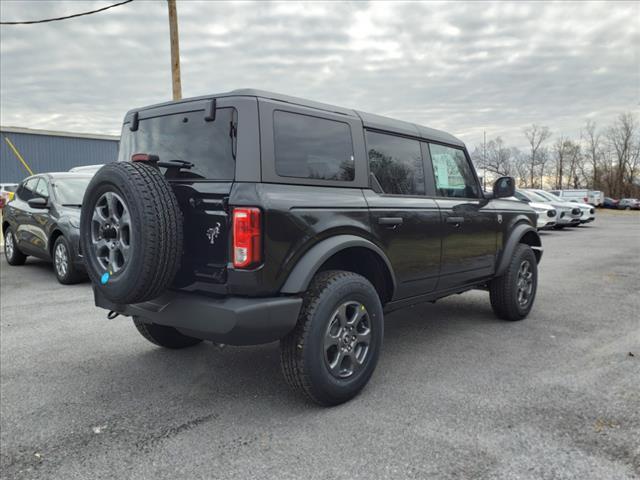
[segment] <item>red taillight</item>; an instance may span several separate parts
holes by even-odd
[[[160,158],[156,155],[152,155],[144,153],[137,153],[132,155],[131,160],[133,162],[157,162]]]
[[[233,264],[235,268],[246,268],[254,266],[261,262],[261,214],[259,208],[247,207],[235,208],[233,211]]]
[[[588,203],[588,197],[584,197],[584,199],[583,197],[584,203]]]

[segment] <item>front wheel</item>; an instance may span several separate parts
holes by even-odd
[[[296,327],[281,342],[281,362],[283,373],[288,384],[318,404],[326,406],[335,405],[345,402],[356,396],[366,385],[375,369],[382,345],[384,323],[382,306],[376,290],[368,280],[355,273],[343,271],[327,271],[317,274],[305,296]]]
[[[533,251],[527,244],[519,244],[516,248],[510,263],[505,273],[501,276],[491,281],[489,286],[491,304],[495,314],[504,320],[515,321],[523,319],[528,315],[532,307],[537,289],[537,261]]]

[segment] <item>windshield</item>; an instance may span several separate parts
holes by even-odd
[[[92,177],[82,177],[80,178],[76,178],[56,179],[52,185],[55,192],[55,195],[59,203],[63,205],[70,205],[81,206],[85,191]]]
[[[545,198],[545,201],[561,202],[565,202],[567,201],[551,193],[543,191],[540,191],[535,193],[544,198]]]
[[[140,153],[158,156],[161,163],[176,160],[193,163],[193,167],[181,169],[176,177],[185,178],[223,180],[233,180],[235,176],[235,110],[231,108],[217,108],[215,121],[205,121],[204,110],[140,119],[138,130],[132,132],[126,123],[123,128],[120,143],[118,161],[130,161],[133,154]]]
[[[531,191],[522,191],[518,192],[520,193],[527,198],[532,202],[537,202],[546,203],[549,201],[548,200],[541,196]]]

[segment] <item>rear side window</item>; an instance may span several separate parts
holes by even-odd
[[[185,178],[219,180],[233,180],[235,176],[235,131],[236,117],[234,108],[218,108],[214,121],[205,121],[203,111],[201,110],[154,117],[140,120],[138,130],[132,132],[126,123],[123,128],[119,149],[119,161],[130,161],[133,154],[142,153],[158,156],[160,161],[167,162],[178,160],[193,163],[193,168],[180,170],[178,177]]]
[[[352,181],[354,177],[354,158],[353,145],[350,127],[345,123],[311,116],[276,110],[274,114],[274,126],[275,166],[278,176],[339,181]]]
[[[366,131],[366,140],[370,171],[374,174],[385,194],[408,195],[425,195],[425,177],[420,145],[418,141],[381,133]]]
[[[470,165],[465,156],[463,151],[459,149],[435,144],[429,144],[430,151],[438,196],[444,197],[465,198],[479,198],[479,188]]]

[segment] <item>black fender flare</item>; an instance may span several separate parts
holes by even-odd
[[[515,225],[506,242],[501,255],[499,259],[498,266],[496,270],[495,276],[498,277],[504,274],[507,268],[517,246],[521,241],[525,235],[529,235],[533,237],[533,243],[529,245],[535,250],[537,262],[539,263],[543,253],[542,242],[536,229],[530,225],[525,223],[520,223]]]
[[[312,279],[321,266],[330,258],[337,253],[347,248],[360,247],[366,248],[372,251],[383,260],[387,268],[391,278],[394,293],[396,289],[396,278],[391,263],[382,250],[372,242],[362,237],[345,234],[331,237],[320,242],[311,248],[300,258],[288,277],[281,289],[281,293],[290,294],[300,293],[306,291]]]

